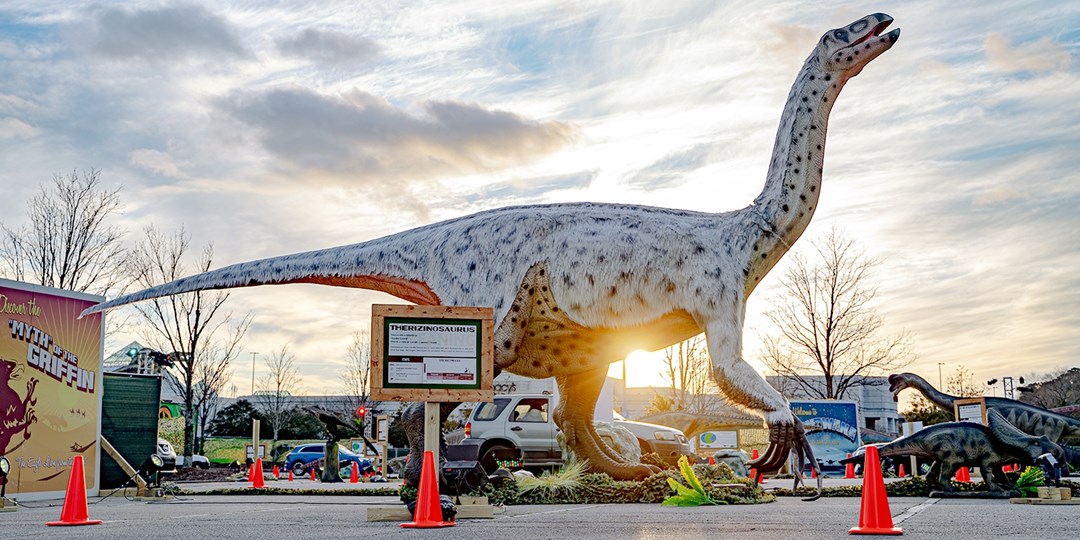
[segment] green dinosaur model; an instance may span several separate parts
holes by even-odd
[[[1039,456],[1049,453],[1060,461],[1064,456],[1064,450],[1045,436],[1036,437],[1024,433],[1011,424],[998,412],[992,409],[987,412],[988,426],[970,422],[951,422],[933,425],[889,443],[878,446],[880,457],[912,456],[935,460],[927,476],[930,483],[941,487],[946,491],[955,491],[951,479],[960,467],[978,466],[989,491],[1006,491],[995,476],[1001,473],[1001,466],[1016,460],[1026,465],[1035,464]],[[841,460],[842,464],[856,461],[864,457],[859,456]]]

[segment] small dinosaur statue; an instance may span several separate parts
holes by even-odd
[[[360,430],[357,426],[348,424],[340,419],[336,414],[332,412],[317,406],[308,406],[303,409],[324,424],[328,438],[328,442],[336,442],[348,437],[360,434]]]
[[[877,12],[825,33],[806,60],[791,89],[781,119],[764,188],[752,205],[740,210],[717,214],[629,205],[585,203],[507,207],[440,222],[358,244],[241,263],[126,295],[87,309],[86,314],[145,299],[200,290],[287,283],[311,283],[378,290],[421,305],[491,306],[495,313],[495,368],[534,378],[555,377],[562,397],[554,415],[570,448],[594,470],[619,479],[638,479],[653,473],[656,468],[627,461],[608,448],[592,427],[593,410],[610,364],[637,349],[658,350],[704,332],[716,383],[732,402],[759,414],[769,426],[770,447],[753,466],[766,473],[780,469],[793,449],[800,461],[817,466],[802,428],[784,399],[742,357],[742,333],[747,297],[808,226],[820,194],[825,138],[829,114],[844,84],[898,40],[899,30],[884,33],[893,18]]]
[[[1041,454],[1051,453],[1060,462],[1065,456],[1063,449],[1045,436],[1031,436],[1019,430],[994,409],[987,411],[988,426],[971,422],[950,422],[932,425],[912,434],[882,445],[878,447],[880,457],[912,456],[935,460],[927,479],[933,484],[939,485],[946,491],[956,490],[950,479],[960,467],[978,466],[989,490],[996,491],[1005,491],[994,475],[1001,474],[1001,467],[1009,462],[1018,461],[1031,466]],[[852,463],[861,460],[863,456],[842,459],[841,463]]]
[[[1080,450],[1065,445],[1066,441],[1080,441],[1080,420],[1050,411],[1030,404],[1007,398],[985,397],[987,410],[996,410],[1012,424],[1027,434],[1047,436],[1050,440],[1063,446],[1066,453],[1066,461],[1073,466],[1080,467]],[[923,394],[927,399],[946,412],[953,413],[955,400],[960,398],[939,391],[921,377],[911,372],[889,375],[890,388],[895,400],[904,389],[912,388]]]

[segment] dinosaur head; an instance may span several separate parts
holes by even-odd
[[[887,377],[890,384],[890,392],[892,392],[894,401],[898,401],[899,392],[909,387],[908,382],[907,373],[900,374],[892,374]]]
[[[1033,464],[1039,456],[1049,453],[1060,463],[1066,461],[1066,453],[1064,449],[1044,435],[1040,436],[1033,436],[1023,432],[1011,424],[996,409],[988,409],[987,414],[988,426],[999,442],[1013,447],[1020,450],[1030,458]]]
[[[899,38],[900,30],[896,29],[884,35],[881,34],[894,20],[884,13],[875,13],[859,19],[844,27],[831,30],[825,33],[819,42],[815,54],[825,72],[837,75],[841,81],[854,77],[872,60],[890,48]]]

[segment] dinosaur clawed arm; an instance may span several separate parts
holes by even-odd
[[[720,318],[709,323],[706,328],[706,336],[713,365],[713,376],[719,388],[732,403],[760,412],[768,426],[770,443],[764,454],[749,464],[760,473],[774,473],[783,467],[791,453],[795,452],[798,462],[797,477],[808,461],[814,470],[820,472],[801,421],[791,413],[789,403],[756,372],[748,363],[741,359],[741,333],[731,332],[733,328],[741,330],[742,322],[741,313],[726,314],[731,320]],[[818,479],[818,497],[821,490],[820,473]]]

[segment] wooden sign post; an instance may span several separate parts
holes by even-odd
[[[493,309],[478,307],[396,305],[372,305],[372,312],[370,388],[372,399],[380,401],[423,401],[425,405],[425,449],[433,452],[437,468],[439,462],[440,402],[492,401],[494,397],[493,386]]]
[[[956,421],[961,422],[965,421],[979,423],[987,426],[987,417],[985,401],[983,397],[976,398],[956,399],[954,402],[954,416]]]
[[[386,478],[389,473],[389,469],[387,465],[388,461],[388,439],[389,419],[389,415],[380,415],[375,417],[375,439],[381,446],[380,467],[383,477]]]

